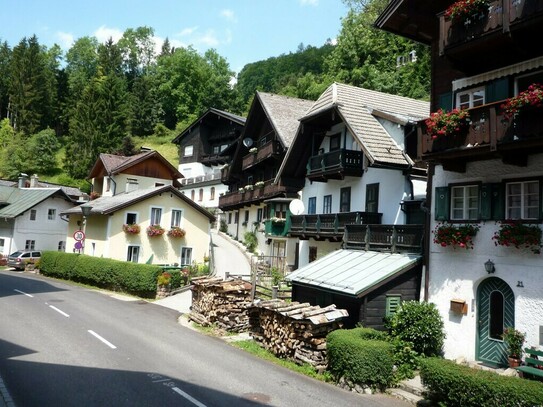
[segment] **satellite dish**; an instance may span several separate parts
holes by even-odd
[[[299,199],[295,199],[290,202],[289,207],[290,212],[294,215],[299,215],[303,213],[305,209],[303,202]]]
[[[242,142],[245,147],[250,148],[253,144],[253,140],[250,138],[244,138]]]

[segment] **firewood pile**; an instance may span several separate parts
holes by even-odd
[[[215,324],[220,328],[230,332],[240,332],[247,331],[249,325],[248,308],[251,304],[251,284],[242,280],[236,279],[231,279],[223,280],[220,278],[210,278],[204,277],[192,279],[192,305],[189,319],[203,326],[210,326]]]
[[[336,309],[335,304],[323,308],[305,303],[294,302],[290,303],[280,300],[272,300],[255,303],[249,310],[249,322],[252,337],[264,347],[279,357],[290,359],[300,364],[307,363],[311,365],[318,371],[324,371],[326,367],[326,337],[328,333],[340,328],[342,324],[341,319],[349,315],[345,309]]]

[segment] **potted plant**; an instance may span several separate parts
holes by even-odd
[[[471,122],[469,112],[465,109],[453,109],[452,111],[448,112],[440,108],[437,112],[433,112],[425,122],[427,129],[427,134],[434,140],[443,137],[448,137],[458,135],[465,135]]]
[[[186,235],[186,231],[183,229],[177,226],[172,226],[170,230],[167,233],[168,236],[174,238],[182,238]]]
[[[516,367],[520,366],[522,354],[523,353],[522,349],[525,341],[525,334],[516,329],[512,327],[507,327],[504,331],[502,337],[504,341],[507,345],[509,366],[512,367]]]
[[[151,225],[147,227],[146,231],[148,236],[150,237],[154,237],[163,235],[165,231],[161,226],[157,224],[158,225]]]
[[[264,187],[264,183],[265,185],[264,181],[258,181],[253,185],[257,188],[261,188]]]
[[[127,234],[139,234],[140,232],[140,226],[137,224],[123,224],[123,231]]]
[[[539,108],[543,107],[543,85],[536,83],[529,85],[528,89],[520,93],[516,96],[508,99],[500,106],[502,110],[505,119],[509,120],[519,114],[524,110],[532,108]]]
[[[258,150],[257,147],[254,147],[250,149],[249,152],[253,154],[256,154]]]
[[[479,230],[479,226],[470,224],[456,225],[442,223],[437,224],[433,232],[434,235],[433,242],[442,246],[442,247],[453,246],[454,248],[459,247],[463,249],[473,249],[473,239]]]
[[[483,15],[484,13],[488,13],[489,7],[489,0],[459,0],[448,7],[444,14],[445,18],[450,20],[454,23],[462,22],[467,23],[471,19],[479,15]]]
[[[514,247],[517,249],[527,249],[531,251],[535,254],[541,254],[541,246],[542,231],[540,227],[536,225],[527,225],[517,221],[505,221],[500,223],[500,229],[496,232],[492,238],[496,246]]]

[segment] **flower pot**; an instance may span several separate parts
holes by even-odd
[[[508,361],[510,369],[511,368],[515,368],[520,366],[521,364],[521,359],[516,358],[512,357],[508,357]]]

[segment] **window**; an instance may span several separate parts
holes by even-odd
[[[127,261],[130,262],[138,263],[139,258],[139,254],[140,250],[139,246],[128,246],[127,255]]]
[[[34,250],[35,248],[35,240],[26,240],[25,245],[25,250]]]
[[[247,210],[245,210],[244,217],[244,223],[247,224],[248,224],[249,220],[249,211]]]
[[[479,189],[477,185],[468,185],[464,186],[455,186],[451,188],[451,220],[474,220],[478,219],[479,203]]]
[[[475,107],[483,105],[485,102],[485,91],[483,87],[468,90],[457,93],[456,98],[456,104],[457,108],[462,109],[466,109]]]
[[[341,143],[341,134],[338,133],[331,136],[330,137],[330,151],[334,151],[340,149]]]
[[[61,252],[65,252],[66,250],[66,242],[64,241],[59,241],[58,246],[58,251]]]
[[[309,264],[317,259],[317,250],[318,250],[317,246],[310,246],[309,249],[309,254],[308,258]]]
[[[0,254],[4,253],[5,240],[4,239],[0,239]]]
[[[215,187],[211,187],[210,190],[210,200],[214,200],[215,198]]]
[[[195,198],[195,190],[191,190],[191,200],[193,200],[194,202]]]
[[[316,197],[310,197],[308,200],[308,214],[316,214]]]
[[[36,216],[37,212],[35,209],[31,209],[30,212],[30,219],[31,221],[35,221],[36,220]]]
[[[55,220],[56,218],[56,209],[48,209],[48,220]]]
[[[171,221],[171,227],[181,227],[182,221],[182,210],[172,210]]]
[[[151,214],[150,221],[151,225],[159,225],[161,221],[162,209],[160,208],[151,208]]]
[[[193,145],[189,145],[184,148],[184,157],[191,157],[193,154]]]
[[[274,216],[277,218],[286,219],[288,204],[284,203],[276,203],[274,207]]]
[[[374,183],[376,184],[368,184],[366,187],[366,212],[377,213],[378,211],[379,183]]]
[[[239,212],[235,212],[234,220],[234,224],[238,224],[239,220]]]
[[[232,222],[232,213],[228,213],[228,224],[231,224]]]
[[[262,208],[258,208],[257,211],[257,222],[261,222],[263,217],[263,210]]]
[[[111,187],[111,180],[110,178],[106,178],[106,192],[110,191]]]
[[[506,184],[506,219],[539,219],[539,181],[525,181],[523,182],[512,182]]]
[[[328,214],[332,213],[332,195],[327,195],[323,197],[323,214]]]
[[[351,191],[351,187],[340,188],[340,212],[348,212],[350,211]]]
[[[182,266],[189,265],[193,264],[192,263],[192,248],[187,247],[183,247],[181,250],[181,257],[180,262]]]
[[[401,303],[401,295],[387,295],[386,298],[386,317],[390,317],[396,313]]]
[[[217,146],[213,146],[213,155],[215,155],[219,154],[220,150],[220,146],[216,145]]]
[[[199,202],[203,201],[203,190],[201,187],[199,190],[199,197],[198,201],[201,201]]]
[[[137,222],[137,213],[127,212],[129,213],[126,213],[125,223],[129,225],[136,224]]]

